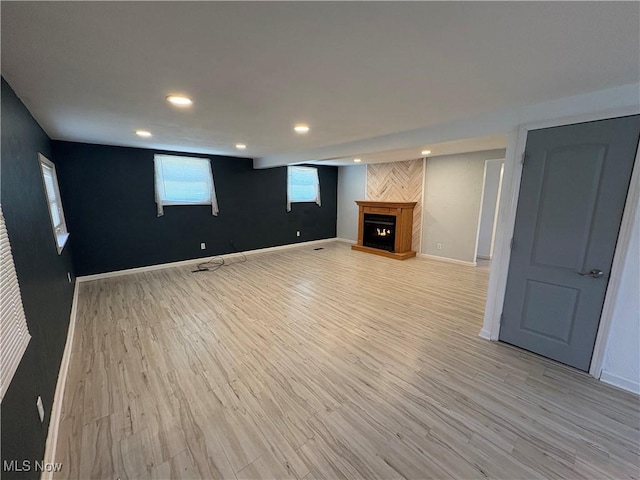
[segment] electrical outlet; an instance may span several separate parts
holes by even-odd
[[[70,283],[72,283],[72,278],[70,272],[67,272],[67,276],[69,284]]]
[[[200,249],[203,250],[207,249],[206,248],[206,246],[205,242],[202,242],[200,245]]]
[[[41,396],[38,396],[37,399],[37,404],[36,402],[38,412],[41,422],[45,421],[44,420],[45,413],[42,401]]]
[[[296,231],[296,236],[299,237],[300,237],[300,231]]]
[[[437,249],[440,250],[442,249],[442,243],[437,243]]]

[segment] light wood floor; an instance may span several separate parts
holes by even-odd
[[[638,478],[640,464],[639,399],[575,371],[506,345],[479,339],[488,275],[487,270],[420,259],[398,261],[350,250],[346,244],[330,243],[318,252],[309,247],[249,257],[247,262],[195,275],[188,266],[81,284],[79,314],[66,392],[56,460],[65,463],[61,478],[294,478],[299,479],[390,478]]]

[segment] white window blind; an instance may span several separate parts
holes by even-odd
[[[218,206],[210,160],[198,158],[167,155],[155,155],[154,159],[155,179],[155,191],[158,216],[162,216],[164,212],[164,206],[179,205],[211,205],[213,216],[218,214]]]
[[[321,206],[320,190],[318,172],[316,168],[311,167],[289,166],[287,173],[288,178],[287,183],[287,211],[291,211],[291,203],[302,202],[314,202],[318,205]]]
[[[60,254],[69,236],[67,229],[63,211],[57,178],[55,167],[53,163],[41,154],[39,156],[41,169],[52,227],[58,253]]]
[[[0,315],[0,399],[2,399],[26,349],[31,337],[26,323],[21,296],[4,217],[0,205]]]

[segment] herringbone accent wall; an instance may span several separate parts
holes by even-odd
[[[413,201],[417,202],[414,210],[412,244],[412,249],[420,253],[420,233],[422,225],[422,203],[424,170],[423,169],[423,159],[409,161],[367,165],[367,200],[374,201]]]

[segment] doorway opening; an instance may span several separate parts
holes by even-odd
[[[489,268],[493,257],[499,205],[500,194],[502,189],[503,176],[504,172],[504,159],[485,160],[483,179],[483,187],[478,226],[476,246],[476,263],[479,268]]]

